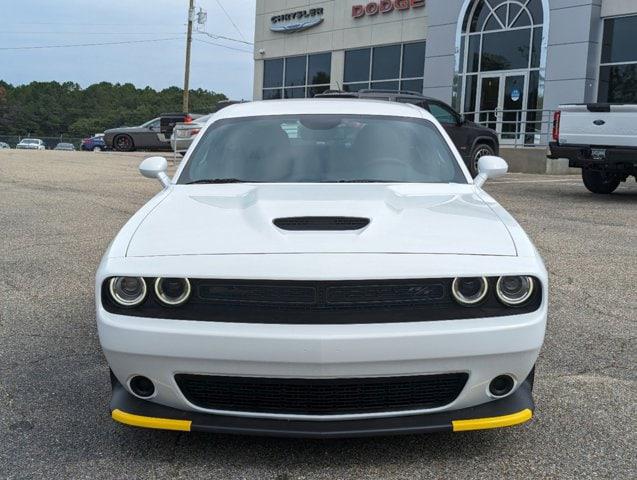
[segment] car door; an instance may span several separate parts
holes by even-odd
[[[427,103],[427,110],[438,120],[449,135],[464,159],[470,156],[472,147],[470,139],[470,132],[462,124],[460,115],[451,108],[443,103],[429,100]]]
[[[156,118],[136,128],[132,134],[135,145],[138,148],[146,148],[150,149],[162,147],[164,146],[160,139],[159,135],[161,134],[160,129],[160,119]]]

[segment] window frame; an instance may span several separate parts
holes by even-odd
[[[369,67],[366,81],[357,81],[349,82],[343,81],[343,90],[348,91],[345,87],[352,85],[361,86],[365,89],[370,89],[374,91],[373,84],[392,82],[397,82],[400,90],[402,90],[402,83],[405,81],[422,81],[424,86],[425,61],[423,58],[423,67],[422,76],[411,77],[403,77],[404,59],[405,46],[415,44],[424,43],[426,53],[427,44],[426,40],[413,41],[398,43],[381,44],[363,48],[353,48],[345,51],[345,58],[348,51],[365,50],[369,50]],[[379,80],[373,80],[372,78],[374,59],[374,50],[378,48],[389,47],[392,46],[400,46],[400,53],[398,78],[391,78]],[[345,70],[345,64],[343,70]]]
[[[313,88],[320,87],[327,87],[326,90],[330,88],[332,77],[331,64],[333,51],[325,51],[321,52],[316,52],[299,55],[292,55],[285,57],[268,58],[264,60],[264,70],[263,75],[265,75],[265,62],[270,61],[283,60],[283,67],[281,85],[276,87],[264,87],[262,81],[261,96],[261,100],[269,100],[271,99],[266,99],[264,94],[266,91],[270,92],[279,91],[279,99],[294,98],[300,98],[298,97],[286,97],[286,90],[300,89],[304,89],[304,98],[310,98],[307,93]],[[329,53],[330,59],[330,70],[329,74],[330,78],[330,83],[312,84],[310,83],[309,74],[309,57],[315,55],[324,55]],[[301,57],[305,57],[305,81],[304,85],[286,86],[286,75],[288,59],[296,59]]]
[[[472,76],[477,83],[477,90],[479,90],[480,78],[484,75],[495,74],[499,72],[527,72],[529,76],[534,72],[541,74],[544,69],[542,58],[544,42],[548,24],[545,24],[546,11],[543,12],[543,18],[539,21],[535,19],[529,6],[533,0],[504,0],[493,9],[489,1],[476,0],[465,13],[461,30],[459,32],[459,64],[457,70],[459,89],[456,105],[460,114],[471,113],[478,111],[477,103],[481,94],[477,91],[475,101],[470,110],[466,109],[468,78]],[[484,43],[484,36],[495,33],[522,30],[529,29],[528,58],[526,67],[497,70],[482,70],[482,59]],[[486,4],[489,11],[485,16],[483,22],[476,31],[471,31],[472,22],[481,3]],[[478,38],[478,63],[476,69],[469,71],[471,38]],[[539,41],[539,53],[537,66],[534,66],[534,44],[536,28],[540,30]],[[531,24],[517,27],[509,26],[515,24],[519,17],[526,12],[531,20]],[[494,12],[504,5],[507,7],[507,25],[503,25],[499,17]],[[511,19],[508,13],[511,2],[523,4],[521,10]],[[495,18],[502,28],[495,30],[485,30],[485,27],[490,18]],[[539,2],[545,10],[543,0],[535,0]],[[529,106],[527,97],[526,110],[532,110]]]
[[[605,103],[613,103],[608,101],[608,93],[606,99],[602,100],[600,96],[602,92],[602,69],[606,67],[614,67],[632,65],[637,65],[637,60],[617,62],[603,62],[604,54],[604,43],[603,43],[608,21],[613,21],[622,18],[637,18],[637,14],[632,13],[630,14],[620,15],[609,17],[605,17],[603,20],[603,27],[601,33],[599,56],[598,78],[597,81],[597,93],[596,98],[598,102]]]

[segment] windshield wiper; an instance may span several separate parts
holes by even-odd
[[[204,179],[192,181],[187,183],[187,185],[198,184],[218,184],[241,183],[248,183],[247,181],[234,178],[218,178],[216,179]]]

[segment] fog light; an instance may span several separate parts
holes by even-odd
[[[157,278],[155,285],[155,292],[159,300],[164,304],[170,306],[179,306],[186,302],[190,296],[191,292],[191,286],[189,280],[185,278]]]
[[[154,385],[152,381],[146,377],[142,376],[134,376],[129,382],[129,386],[134,394],[142,398],[149,398],[155,393],[155,389]]]
[[[482,301],[488,293],[488,283],[485,277],[465,277],[463,278],[455,278],[452,284],[452,294],[457,302],[463,305],[474,305]]]
[[[532,277],[524,276],[503,276],[498,279],[496,286],[496,293],[500,301],[506,305],[515,306],[525,303],[532,295],[534,288],[534,282]]]
[[[142,303],[146,296],[147,290],[145,280],[141,277],[115,277],[110,280],[109,285],[110,295],[115,302],[121,306],[126,307],[133,307]]]
[[[511,392],[515,384],[514,380],[511,376],[507,375],[501,375],[496,377],[490,382],[489,387],[489,392],[495,397],[501,397],[506,395]]]

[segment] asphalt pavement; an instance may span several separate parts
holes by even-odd
[[[110,419],[108,409],[110,390],[107,365],[100,350],[94,318],[94,274],[105,247],[129,217],[161,188],[158,182],[142,178],[136,171],[142,155],[65,152],[32,152],[0,151],[0,478],[113,479],[239,478],[243,479],[438,478],[464,479],[599,478],[629,479],[637,477],[637,341],[637,184],[631,180],[610,197],[590,194],[577,176],[547,176],[512,174],[487,184],[486,189],[514,215],[533,239],[550,272],[550,316],[545,344],[537,367],[535,393],[537,408],[533,421],[522,426],[489,431],[343,440],[296,440],[143,430],[117,424]]]

